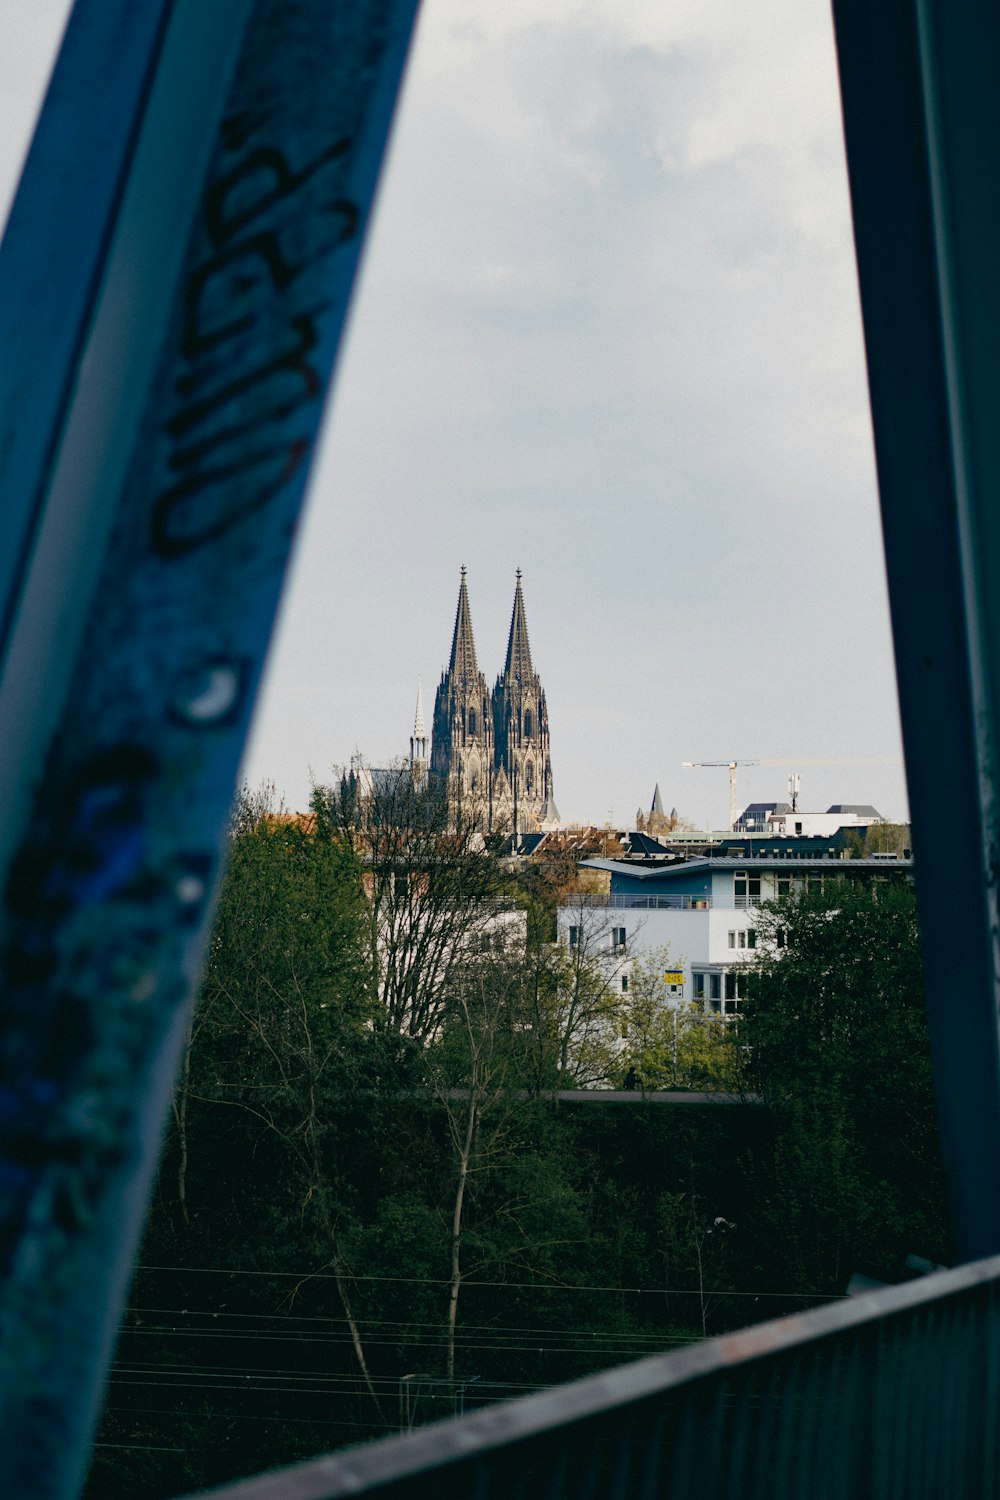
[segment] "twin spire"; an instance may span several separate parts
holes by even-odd
[[[461,569],[461,580],[449,669],[454,679],[469,683],[474,682],[478,675],[477,661],[466,582],[466,569],[464,564]]]
[[[447,783],[456,806],[479,805],[484,827],[510,826],[516,835],[539,825],[540,816],[554,813],[547,709],[544,691],[532,661],[523,596],[521,570],[517,568],[515,593],[504,669],[491,692],[478,665],[465,570],[463,565],[449,664],[440,680],[435,697],[429,773]]]
[[[505,676],[515,678],[518,682],[527,684],[534,675],[532,666],[521,584],[521,571],[519,567],[516,572],[516,586],[505,668]]]
[[[470,682],[479,675],[466,581],[466,568],[462,565],[460,587],[449,669],[453,678]],[[519,567],[516,571],[516,585],[504,674],[526,684],[534,675],[532,664],[521,582],[522,574]]]

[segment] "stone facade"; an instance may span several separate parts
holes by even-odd
[[[463,808],[487,829],[521,834],[559,825],[553,796],[548,717],[545,694],[531,659],[520,574],[518,570],[506,661],[491,694],[478,667],[466,583],[466,571],[463,566],[450,661],[441,678],[435,698],[430,773],[447,781],[455,816],[460,816]]]
[[[463,566],[449,667],[442,674],[436,694],[432,725],[431,774],[447,782],[451,801],[457,813],[464,807],[478,821],[488,825],[494,763],[493,718],[486,679],[478,667],[466,582],[466,570]]]

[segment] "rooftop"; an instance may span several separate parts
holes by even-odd
[[[870,871],[912,870],[913,859],[894,855],[846,860],[835,854],[819,855],[803,855],[790,851],[786,854],[754,854],[752,859],[735,856],[698,857],[656,865],[644,865],[625,860],[590,858],[581,861],[582,866],[645,881],[663,881],[703,871],[719,872],[743,870],[752,864],[754,870],[767,869],[786,870],[791,863],[799,870],[819,870],[829,873],[834,869],[847,873]]]

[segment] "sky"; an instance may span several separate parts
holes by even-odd
[[[565,820],[628,824],[659,782],[664,803],[701,827],[726,825],[729,786],[725,769],[682,769],[681,761],[777,760],[739,770],[739,801],[784,799],[788,772],[802,771],[801,807],[868,801],[893,820],[907,813],[831,22],[823,0],[425,0],[300,536],[243,774],[251,785],[270,780],[291,808],[356,752],[375,765],[407,753],[419,678],[428,714],[450,648],[461,566],[465,564],[479,663],[490,685],[503,666],[517,567],[521,569],[533,660],[547,694],[556,803]],[[0,198],[11,194],[66,9],[65,0],[4,0],[0,22]]]

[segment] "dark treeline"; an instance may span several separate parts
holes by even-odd
[[[643,1100],[583,1108],[555,1103],[551,1091],[585,1081],[612,1032],[628,1035],[629,1015],[610,1011],[598,970],[550,944],[554,882],[519,883],[478,840],[421,827],[418,838],[392,844],[399,811],[359,839],[355,789],[319,796],[316,821],[286,820],[243,804],[136,1281],[122,1332],[88,1495],[167,1497],[568,1379],[842,1294],[852,1270],[899,1281],[908,1252],[947,1260],[913,898],[907,887],[841,885],[764,910],[746,1015],[725,1033],[725,1087],[743,1102],[670,1108]],[[527,914],[520,927],[496,913]]]

